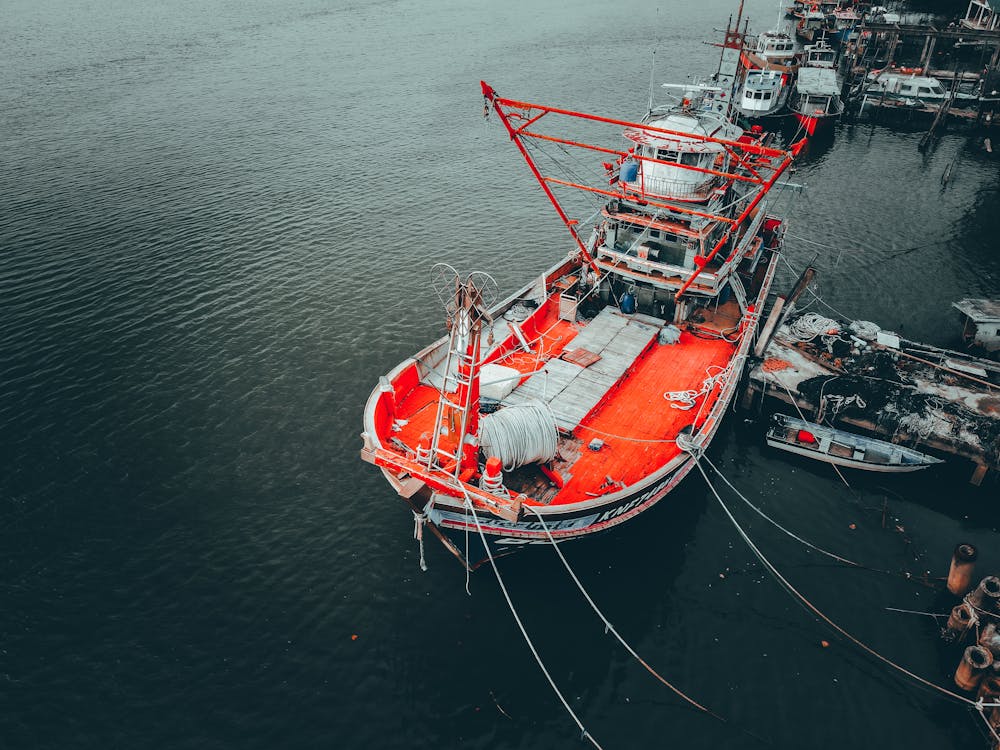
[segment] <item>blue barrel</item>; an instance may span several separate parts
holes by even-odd
[[[636,309],[636,298],[634,294],[630,292],[626,292],[621,298],[620,303],[620,309],[622,313],[629,314],[635,313]]]
[[[620,172],[620,180],[624,182],[635,182],[638,176],[638,162],[632,160],[628,160],[621,165]]]

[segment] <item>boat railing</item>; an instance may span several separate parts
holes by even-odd
[[[640,176],[641,192],[646,195],[667,198],[672,198],[684,200],[704,200],[709,197],[717,184],[717,179],[713,176],[701,181],[696,182],[651,176]]]
[[[739,384],[752,340],[757,329],[767,294],[773,280],[777,265],[777,253],[772,258],[762,283],[760,292],[754,303],[753,309],[746,312],[743,317],[743,333],[735,356],[731,359],[726,371],[726,376],[719,396],[693,436],[693,443],[699,447],[707,445],[717,429],[731,400],[732,395]]]
[[[757,237],[759,231],[765,217],[765,211],[758,211],[737,244],[736,251],[732,253],[725,263],[720,267],[717,273],[721,276],[727,275],[730,269],[739,263],[747,252]]]

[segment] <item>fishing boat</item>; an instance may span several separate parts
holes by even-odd
[[[887,69],[870,73],[864,91],[867,98],[876,99],[881,103],[887,103],[897,106],[920,107],[929,104],[940,104],[952,95],[938,79],[928,76],[921,75],[922,69]]]
[[[774,414],[766,436],[766,441],[768,445],[788,452],[850,468],[880,472],[913,472],[941,462],[941,460],[916,450],[884,441],[824,426],[782,414]]]
[[[650,508],[676,487],[714,436],[735,392],[773,280],[783,235],[783,220],[766,212],[771,190],[804,142],[786,151],[767,146],[764,133],[746,133],[731,121],[727,90],[710,86],[667,87],[669,102],[650,108],[635,122],[505,98],[483,82],[485,112],[498,118],[569,232],[569,248],[554,248],[555,264],[499,303],[493,278],[481,271],[462,275],[442,264],[435,271],[449,333],[401,363],[380,379],[365,407],[362,458],[378,467],[413,512],[419,538],[429,529],[468,569],[524,545],[585,536],[614,527]],[[601,207],[587,222],[569,218],[567,204],[582,195],[601,198]],[[547,161],[554,155],[576,159],[571,168]],[[597,169],[598,179],[587,184],[577,177]]]
[[[805,42],[812,43],[817,36],[822,34],[828,27],[827,13],[822,10],[818,5],[813,5],[803,11],[801,15],[799,16],[795,26],[795,35]]]
[[[833,122],[845,110],[841,95],[841,84],[834,69],[835,51],[822,39],[815,44],[805,46],[803,53],[803,63],[798,71],[794,89],[789,106],[808,136],[831,126]]]
[[[748,69],[744,71],[743,79],[739,86],[736,105],[739,113],[749,120],[774,116],[784,113],[784,108],[789,95],[788,74],[775,70]]]
[[[862,21],[862,17],[853,7],[847,6],[834,8],[828,17],[829,37],[838,47],[857,40],[860,33],[858,28]]]
[[[794,74],[798,66],[794,41],[788,33],[781,30],[773,29],[747,39],[742,51],[741,60],[744,67],[748,69],[774,70],[786,74]]]

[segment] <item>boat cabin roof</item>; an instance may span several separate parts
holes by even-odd
[[[810,68],[801,68],[798,73],[797,89],[800,94],[811,95],[823,95],[836,96],[840,94],[835,72],[828,68]]]
[[[754,69],[747,71],[746,78],[746,87],[761,90],[767,90],[779,88],[782,82],[782,75],[779,71]]]
[[[637,226],[643,226],[668,232],[681,236],[700,237],[704,232],[692,228],[688,225],[675,221],[664,219],[658,219],[646,214],[617,211],[612,211],[605,207],[601,213],[610,220]]]
[[[1000,323],[1000,300],[979,299],[973,298],[967,298],[953,304],[954,307],[967,316],[975,323]]]
[[[677,132],[690,134],[695,137],[689,141],[682,135],[676,136],[660,133],[632,129],[625,131],[624,136],[633,142],[656,147],[666,147],[682,151],[703,153],[724,151],[722,144],[704,141],[700,138],[707,137],[736,140],[743,132],[736,126],[711,116],[702,116],[684,111],[678,111],[652,117],[644,124]]]

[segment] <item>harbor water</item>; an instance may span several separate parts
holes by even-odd
[[[497,121],[482,117],[481,78],[505,96],[631,119],[644,113],[651,81],[686,82],[716,72],[720,30],[737,7],[722,0],[664,6],[633,0],[563,4],[438,0],[270,0],[152,3],[7,0],[0,41],[0,748],[516,748],[525,750],[587,746],[527,649],[491,569],[466,573],[439,544],[426,545],[427,572],[420,571],[411,515],[377,471],[359,460],[362,407],[379,376],[443,332],[443,312],[429,278],[434,262],[491,273],[509,293],[570,249],[569,237]],[[985,748],[981,720],[966,708],[917,685],[837,635],[785,592],[753,556],[702,478],[695,472],[650,512],[601,536],[562,546],[569,564],[620,635],[659,673],[726,721],[696,711],[654,679],[607,633],[550,547],[528,549],[499,563],[511,600],[554,680],[589,732],[605,747]],[[1000,165],[977,133],[947,132],[922,151],[919,132],[842,121],[829,139],[808,144],[775,208],[788,217],[788,242],[776,289],[787,290],[807,263],[819,270],[810,310],[877,323],[929,344],[958,347],[961,322],[951,302],[1000,292]],[[764,419],[733,412],[706,455],[736,487],[788,530],[865,567],[840,566],[765,523],[713,476],[725,504],[781,573],[819,610],[893,662],[949,688],[960,653],[941,644],[939,617],[956,603],[940,586],[956,542],[976,544],[981,574],[1000,573],[1000,527],[995,480],[973,489],[968,464],[950,464],[906,477],[848,475],[766,448]],[[773,3],[747,2],[754,31],[775,25]]]

